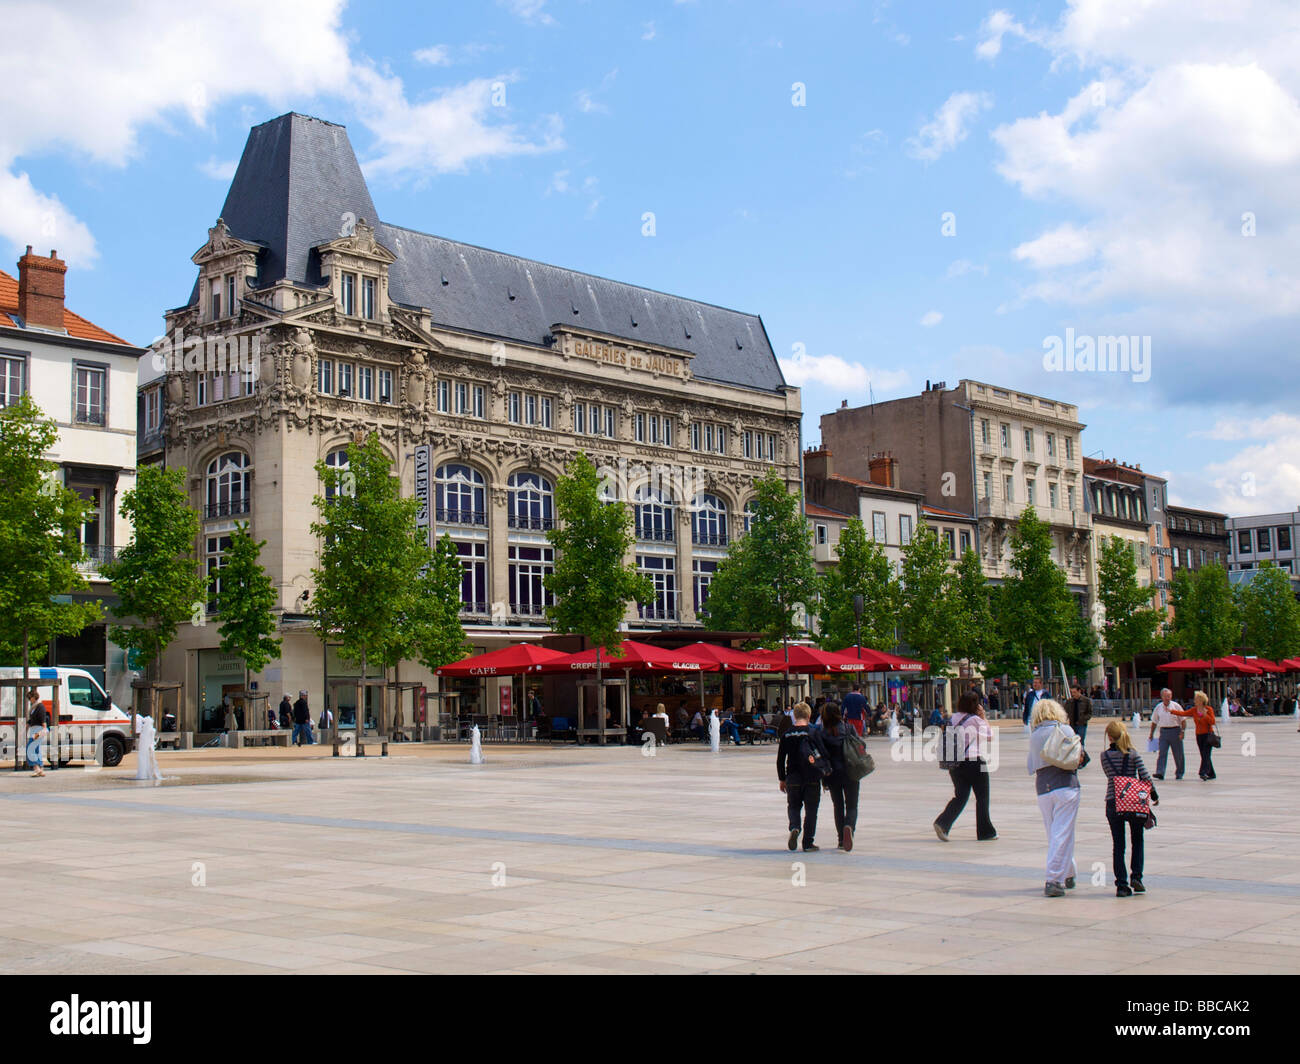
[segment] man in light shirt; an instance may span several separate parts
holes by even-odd
[[[1182,780],[1185,769],[1183,738],[1183,729],[1188,712],[1178,703],[1172,700],[1172,691],[1168,688],[1161,690],[1161,701],[1153,708],[1149,738],[1154,738],[1159,729],[1159,747],[1155,778],[1163,781],[1169,750],[1173,752],[1177,780]]]

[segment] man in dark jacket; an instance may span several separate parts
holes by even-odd
[[[1084,694],[1080,684],[1076,682],[1071,685],[1071,696],[1065,707],[1071,728],[1079,735],[1081,742],[1081,747],[1086,745],[1086,735],[1088,724],[1092,714],[1092,700]],[[1084,767],[1090,759],[1085,750],[1079,768]]]
[[[814,844],[822,778],[811,765],[817,753],[826,759],[826,751],[820,734],[810,729],[811,709],[806,703],[799,702],[793,709],[793,722],[780,738],[777,756],[777,770],[780,789],[787,794],[788,822],[789,826],[788,849],[794,851],[798,845],[801,827],[803,834],[802,848],[806,853],[820,849]]]
[[[293,705],[289,695],[285,693],[278,708],[279,722],[280,728],[287,729],[293,724]]]
[[[1029,725],[1033,709],[1036,703],[1041,700],[1050,697],[1048,692],[1044,687],[1042,677],[1035,675],[1032,681],[1032,687],[1026,694],[1024,698],[1022,720],[1025,725]]]
[[[293,705],[293,715],[294,727],[292,741],[297,745],[303,745],[299,742],[300,736],[305,738],[307,745],[314,744],[314,739],[311,729],[311,715],[307,699],[307,690],[300,690],[298,699]],[[285,694],[285,701],[289,697]]]

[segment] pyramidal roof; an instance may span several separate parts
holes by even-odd
[[[322,283],[316,246],[338,238],[350,222],[363,218],[375,224],[377,240],[397,256],[389,272],[389,297],[400,304],[430,309],[433,324],[537,346],[543,344],[556,323],[641,343],[692,352],[694,376],[773,392],[785,383],[760,317],[434,236],[380,221],[344,126],[292,112],[252,128],[221,212],[232,236],[264,246],[259,259],[259,285],[285,280],[312,285]]]

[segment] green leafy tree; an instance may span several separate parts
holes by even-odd
[[[984,575],[980,559],[972,548],[964,552],[952,579],[950,653],[954,658],[967,660],[976,665],[986,665],[998,651],[1000,642],[998,630],[993,617],[990,588]]]
[[[314,568],[316,627],[322,638],[337,637],[344,661],[360,664],[363,679],[373,663],[387,667],[400,660],[411,644],[412,626],[408,613],[413,589],[420,585],[422,570],[433,561],[432,552],[416,522],[419,499],[401,497],[399,483],[377,435],[372,432],[363,442],[350,444],[346,468],[329,466],[320,460],[315,468],[325,487],[325,494],[314,499],[321,518],[310,527],[322,542],[318,568]],[[365,716],[363,707],[358,708],[358,718]],[[357,738],[362,735],[359,718]]]
[[[1300,608],[1291,585],[1290,576],[1273,562],[1263,562],[1249,581],[1238,586],[1244,629],[1244,640],[1259,656],[1276,662],[1300,652]]]
[[[1162,612],[1150,606],[1151,590],[1141,586],[1137,577],[1137,565],[1131,544],[1116,536],[1103,537],[1097,565],[1098,600],[1103,610],[1101,633],[1106,658],[1118,666],[1132,663],[1138,654],[1155,646]]]
[[[433,559],[415,584],[404,613],[411,655],[432,672],[442,666],[461,659],[466,653],[466,637],[460,617],[463,569],[455,545],[445,532],[435,546]]]
[[[1211,659],[1230,654],[1240,639],[1242,628],[1241,612],[1229,582],[1226,570],[1219,564],[1211,564],[1189,573],[1183,569],[1175,579],[1175,626],[1176,640],[1188,657],[1195,659]]]
[[[1098,663],[1100,642],[1097,634],[1086,616],[1076,607],[1067,616],[1057,654],[1065,669],[1064,680],[1074,676],[1081,678]]]
[[[1040,519],[1032,505],[1024,509],[1010,538],[1012,574],[1004,581],[1000,607],[1003,630],[1016,644],[1030,648],[1037,653],[1040,669],[1048,658],[1058,658],[1069,644],[1069,633],[1073,627],[1072,614],[1077,612],[1063,572],[1053,559],[1050,525]]]
[[[161,654],[174,638],[182,621],[203,624],[206,620],[204,581],[197,569],[194,550],[199,528],[198,515],[188,502],[184,468],[167,469],[144,465],[138,469],[136,486],[124,494],[121,509],[131,520],[133,531],[131,542],[117,554],[117,559],[103,570],[120,602],[114,613],[123,623],[108,626],[110,638],[118,645],[136,650],[143,667],[154,676]]]
[[[719,565],[709,589],[709,597],[704,612],[712,625],[722,629],[760,632],[762,644],[773,647],[802,634],[810,604],[815,603],[820,586],[812,552],[811,532],[801,511],[798,494],[792,493],[773,468],[755,484],[755,495],[749,533],[730,545],[727,556]]]
[[[632,510],[621,501],[601,501],[601,479],[593,463],[581,451],[555,486],[556,523],[546,534],[557,555],[553,571],[543,581],[553,600],[545,615],[555,632],[583,634],[598,648],[617,647],[621,641],[619,630],[630,601],[651,602],[655,594],[652,582],[625,559],[634,542]]]
[[[892,567],[881,545],[867,538],[862,521],[856,517],[849,520],[840,535],[835,551],[839,562],[821,577],[819,644],[826,649],[837,649],[855,644],[860,626],[854,610],[854,597],[861,594],[863,603],[860,630],[863,644],[874,649],[892,649],[896,642],[895,629],[897,614],[898,586],[893,577]]]
[[[227,653],[238,655],[244,663],[244,685],[247,690],[249,673],[260,673],[270,662],[280,658],[282,640],[275,636],[277,625],[274,609],[277,597],[272,581],[258,559],[266,541],[256,542],[248,532],[248,523],[240,523],[231,537],[231,545],[225,553],[225,565],[212,575],[219,579],[220,589],[217,598],[217,609],[222,621],[219,631],[221,649]]]
[[[902,548],[902,567],[900,579],[899,625],[904,639],[916,657],[930,665],[932,676],[944,675],[953,632],[952,619],[955,612],[953,578],[949,568],[948,549],[927,523],[921,521],[909,543]]]
[[[54,480],[57,464],[45,457],[57,440],[58,430],[27,394],[0,410],[0,560],[0,645],[6,662],[20,657],[25,681],[31,657],[43,657],[50,638],[76,634],[101,616],[100,603],[70,602],[66,596],[89,587],[76,565],[85,558],[79,535],[86,508],[79,496]]]

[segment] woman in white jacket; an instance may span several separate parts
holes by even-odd
[[[1038,802],[1048,836],[1045,897],[1060,897],[1075,886],[1074,840],[1080,797],[1077,766],[1070,770],[1048,762],[1043,756],[1044,745],[1059,728],[1067,740],[1076,737],[1069,725],[1066,712],[1059,702],[1051,699],[1042,699],[1034,704],[1029,724],[1031,731],[1027,767],[1030,774],[1034,775]]]

